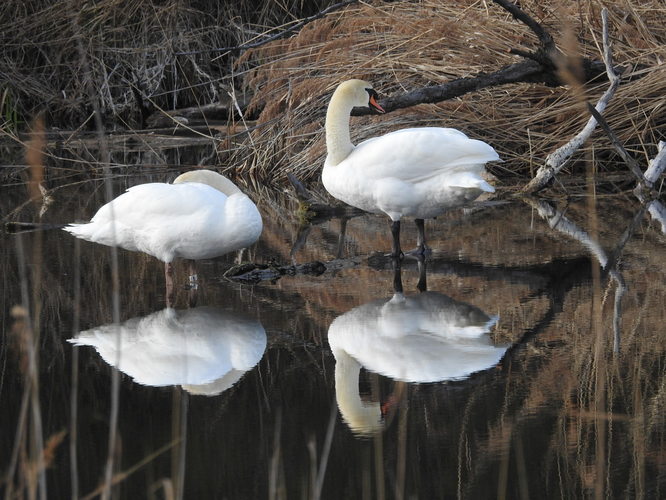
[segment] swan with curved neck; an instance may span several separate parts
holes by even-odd
[[[218,173],[208,170],[195,170],[183,174],[176,178],[173,184],[161,183],[148,183],[135,186],[100,208],[88,223],[68,225],[62,229],[81,239],[110,246],[118,246],[127,250],[144,252],[157,258],[165,263],[168,303],[173,290],[172,263],[175,258],[191,260],[191,282],[197,281],[192,261],[216,257],[247,247],[258,239],[262,231],[262,218],[255,204],[231,181]]]
[[[414,217],[419,231],[417,253],[424,254],[428,249],[425,242],[424,219],[437,217],[449,209],[467,204],[484,192],[494,192],[494,188],[483,179],[484,165],[500,158],[492,147],[481,141],[469,138],[459,130],[436,127],[407,128],[369,139],[354,146],[350,139],[349,124],[351,110],[355,107],[369,107],[381,112],[385,112],[377,102],[377,94],[370,83],[360,80],[350,80],[339,84],[331,99],[326,114],[326,134],[327,156],[322,173],[323,184],[331,195],[348,204],[372,213],[384,213],[391,218],[393,239],[392,256],[401,256],[400,239],[400,221],[402,217]]]
[[[457,301],[441,293],[424,291],[416,295],[403,295],[399,268],[396,268],[394,280],[394,293],[391,298],[375,300],[359,306],[337,317],[329,326],[328,341],[336,361],[335,370],[336,397],[341,416],[354,433],[371,436],[381,430],[384,424],[382,406],[378,402],[364,401],[359,392],[359,377],[361,368],[406,383],[426,383],[467,378],[471,374],[497,365],[509,346],[495,345],[488,334],[499,318],[489,315],[473,305]]]

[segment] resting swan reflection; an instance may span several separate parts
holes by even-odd
[[[191,394],[216,395],[228,389],[259,362],[266,348],[267,340],[265,331],[260,322],[240,314],[213,307],[199,307],[191,309],[179,310],[167,308],[144,317],[133,318],[119,325],[110,324],[83,331],[68,341],[78,346],[93,346],[105,361],[129,376],[138,384],[152,386],[180,385]],[[117,337],[118,332],[121,336],[119,344]]]
[[[440,293],[431,291],[406,296],[400,291],[388,299],[379,299],[357,307],[335,319],[328,329],[328,340],[336,361],[335,372],[336,395],[339,408],[343,418],[355,433],[371,434],[381,429],[383,420],[379,403],[362,401],[359,391],[360,367],[399,381],[414,383],[421,383],[460,379],[499,363],[507,348],[493,345],[488,333],[497,320],[472,305],[457,301]]]
[[[423,219],[436,217],[451,208],[463,205],[477,198],[484,192],[494,192],[494,188],[483,179],[484,166],[487,162],[499,160],[499,156],[491,146],[481,141],[469,138],[462,132],[455,129],[435,127],[407,128],[369,139],[355,146],[351,142],[349,128],[350,113],[354,107],[370,107],[380,112],[385,112],[376,101],[377,94],[370,83],[360,80],[350,80],[340,84],[331,98],[326,115],[326,133],[327,155],[322,173],[322,183],[332,196],[350,205],[372,213],[384,213],[392,219],[393,256],[400,256],[400,221],[402,217],[415,217],[419,233],[417,253],[424,254],[426,249]]]

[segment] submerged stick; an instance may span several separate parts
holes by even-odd
[[[68,225],[64,223],[42,223],[22,222],[14,221],[5,223],[5,231],[10,234],[25,233],[30,232],[47,230],[60,229]]]

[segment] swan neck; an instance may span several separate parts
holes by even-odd
[[[382,420],[381,411],[377,402],[364,402],[360,396],[359,387],[359,378],[361,367],[358,361],[342,350],[337,350],[333,352],[336,359],[335,374],[336,399],[341,415],[353,431],[363,433],[371,433],[376,432],[382,428]]]
[[[349,123],[350,121],[350,114],[353,107],[344,96],[336,91],[332,97],[327,110],[325,127],[326,133],[327,155],[327,165],[336,165],[343,161],[351,152],[355,146],[351,143]]]

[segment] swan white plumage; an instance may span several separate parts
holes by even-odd
[[[135,186],[100,208],[89,223],[68,225],[62,229],[81,239],[110,246],[118,246],[127,250],[144,252],[166,263],[167,289],[170,285],[171,263],[176,258],[196,260],[216,257],[252,245],[259,237],[262,230],[262,218],[255,204],[231,181],[218,173],[208,170],[195,170],[179,175],[172,184],[162,183],[148,183]]]
[[[355,433],[370,434],[381,429],[383,420],[379,403],[362,401],[359,392],[359,376],[361,367],[396,380],[411,383],[421,383],[460,379],[492,366],[500,361],[507,347],[493,345],[488,333],[497,320],[472,305],[456,301],[438,292],[428,292],[407,296],[397,291],[390,299],[379,299],[357,307],[335,319],[329,327],[328,340],[336,361],[335,372],[336,398],[343,418]]]
[[[119,325],[113,324],[100,326],[82,332],[68,341],[78,346],[93,346],[105,361],[131,377],[138,384],[152,386],[180,385],[191,394],[216,395],[229,388],[258,363],[263,355],[267,342],[265,330],[259,321],[237,313],[213,307],[198,307],[193,309],[178,310],[167,308],[144,317],[133,318]]]
[[[484,166],[487,162],[499,160],[499,156],[492,147],[484,142],[469,138],[462,132],[449,128],[425,127],[398,130],[379,137],[369,139],[355,146],[351,142],[349,130],[350,111],[355,107],[370,107],[384,113],[376,100],[377,94],[369,83],[361,80],[350,80],[340,84],[331,98],[326,115],[326,134],[327,156],[322,173],[323,184],[331,195],[348,204],[372,213],[386,213],[392,221],[393,244],[392,253],[395,257],[401,255],[399,236],[401,217],[415,217],[419,233],[417,252],[422,254],[427,250],[422,219],[436,217],[449,209],[471,202],[484,192],[494,192],[494,188],[483,179]]]

